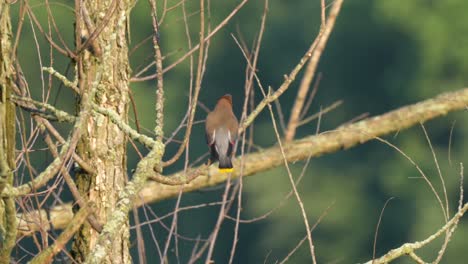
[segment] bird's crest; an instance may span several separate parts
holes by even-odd
[[[224,100],[226,100],[232,107],[232,96],[230,94],[226,94],[222,96],[219,100],[219,101]]]

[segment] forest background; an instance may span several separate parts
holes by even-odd
[[[468,84],[468,37],[467,0],[426,1],[346,0],[319,63],[315,81],[316,93],[307,116],[334,105],[333,110],[298,128],[295,138],[331,130],[346,122],[384,113],[402,106],[431,98],[441,93],[461,89]],[[377,223],[385,202],[394,197],[386,206],[379,226],[375,255],[379,256],[404,243],[423,239],[443,226],[445,221],[437,200],[415,166],[400,153],[381,141],[375,140],[353,148],[311,159],[307,166],[298,188],[310,221],[314,223],[326,212],[313,234],[318,263],[353,263],[366,261],[372,258]],[[284,258],[306,234],[301,213],[295,198],[284,199],[292,189],[284,165],[243,179],[242,219],[256,218],[282,204],[264,219],[240,225],[235,263],[273,263]],[[442,117],[384,137],[414,160],[431,180],[438,191],[442,190],[438,171],[424,129],[430,139],[444,178],[452,213],[457,210],[460,185],[460,162],[466,162],[468,155],[468,117],[466,110]],[[258,58],[257,75],[265,87],[278,87],[303,54],[319,31],[321,23],[320,1],[269,1],[264,33]],[[250,47],[258,35],[264,9],[265,1],[249,1],[224,28],[211,39],[199,101],[210,110],[214,107],[216,99],[226,93],[233,94],[234,111],[240,119],[244,97],[246,62],[236,40]],[[186,60],[164,75],[165,94],[164,127],[167,136],[178,127],[185,114],[189,98],[190,62]],[[50,56],[46,38],[35,37],[30,25],[22,28],[22,39],[18,47],[18,57],[34,98],[39,98],[41,91],[30,87],[41,83],[40,75],[44,76],[38,57],[47,62]],[[130,62],[134,74],[154,58],[152,46],[148,45],[133,49],[153,32],[146,1],[137,1],[130,17]],[[163,65],[169,65],[188,49],[182,10],[175,8],[167,13],[159,32],[160,49],[167,55]],[[181,211],[178,215],[177,233],[185,237],[206,237],[216,223],[219,206],[207,206],[200,209]],[[154,80],[130,83],[141,128],[150,128],[154,126]],[[448,246],[442,263],[458,263],[468,257],[468,224],[466,219],[461,221]],[[266,109],[256,118],[253,137],[255,151],[278,144],[269,113]],[[72,1],[51,1],[50,6],[59,29],[68,43],[73,44]],[[229,260],[235,221],[226,220],[222,225],[213,258],[218,264]],[[180,207],[219,201],[225,189],[221,186],[183,194]],[[189,144],[187,160],[192,163],[207,152],[203,122],[195,122]],[[278,123],[287,123],[300,84],[297,80],[279,99],[283,118],[273,104]],[[75,111],[72,103],[77,99],[57,79],[50,97],[57,98],[55,106],[69,112]],[[215,26],[233,10],[238,1],[210,1],[209,21]],[[189,11],[188,24],[193,40],[198,38],[198,1],[185,1]],[[152,241],[151,233],[167,236],[170,218],[152,226],[151,232],[143,232],[145,241]],[[309,246],[305,243],[290,257],[290,263],[308,263],[310,258]],[[177,199],[169,199],[150,205],[159,216],[174,210]],[[430,259],[436,257],[444,236],[420,250],[420,255]],[[44,26],[47,22],[47,12],[42,1],[29,1],[38,19]],[[179,240],[178,248],[181,264],[190,256],[194,242]],[[39,171],[50,163],[52,157],[36,153],[31,161]],[[57,56],[53,67],[63,73],[71,61]],[[133,169],[140,157],[129,146],[128,167]],[[304,170],[305,161],[289,164],[295,178]],[[184,168],[184,158],[164,171],[168,175]],[[12,5],[11,13],[14,33],[17,25],[19,5]],[[148,259],[159,257],[152,243],[146,243]],[[172,156],[179,148],[176,143],[166,147],[166,157]],[[195,121],[203,121],[206,115],[205,107],[199,107]],[[255,102],[264,99],[260,91],[255,91]],[[64,194],[61,200],[70,201],[72,196]],[[131,251],[135,259],[138,255],[135,245]],[[174,251],[170,251],[169,260],[176,259]],[[410,263],[409,257],[396,263]],[[133,228],[131,241],[136,241]],[[13,255],[22,256],[20,249]],[[230,214],[235,216],[236,206]],[[177,1],[167,1],[172,6]]]

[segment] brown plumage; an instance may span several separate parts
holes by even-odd
[[[219,161],[219,168],[221,172],[233,172],[233,167],[231,159],[233,150],[237,137],[238,125],[238,121],[232,110],[232,97],[230,94],[226,94],[219,99],[214,110],[207,115],[205,126],[206,137],[207,143],[210,149],[210,163],[217,161]]]

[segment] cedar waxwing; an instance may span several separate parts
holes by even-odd
[[[218,160],[219,160],[219,168],[220,172],[233,172],[233,167],[231,157],[237,137],[238,127],[238,121],[232,110],[232,97],[230,94],[226,94],[219,99],[214,110],[207,115],[205,126],[207,143],[210,149],[210,164]]]

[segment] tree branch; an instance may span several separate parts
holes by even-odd
[[[61,251],[72,237],[78,230],[86,219],[92,213],[95,208],[95,204],[90,201],[85,207],[81,208],[73,218],[67,225],[66,229],[62,232],[56,240],[54,244],[43,250],[28,263],[32,264],[49,263],[51,262],[54,255]]]
[[[403,130],[412,126],[444,115],[450,112],[465,109],[468,105],[468,87],[461,90],[442,94],[434,98],[394,110],[385,114],[340,127],[335,130],[293,141],[285,146],[285,156],[289,163],[334,152],[345,148],[349,148],[387,134]],[[245,155],[244,176],[250,176],[283,165],[284,161],[279,146],[274,146],[255,153]],[[179,194],[180,186],[166,185],[172,181],[168,180],[164,184],[152,181],[146,183],[139,193],[139,197],[133,202],[138,206],[144,203],[151,203],[175,197]],[[205,165],[191,169],[202,174],[184,186],[184,192],[189,192],[219,184],[227,180],[227,174],[220,174],[217,169],[213,166],[205,170],[201,170]],[[71,205],[60,219],[50,219],[51,223],[56,229],[64,228],[72,218]],[[164,177],[175,179],[188,179],[184,172],[180,172]],[[30,232],[38,231],[39,225],[28,226]],[[238,171],[231,174],[231,180],[239,176]],[[152,169],[145,172],[149,174],[155,173]],[[238,166],[240,161],[236,160],[233,166]],[[181,180],[180,183],[185,183],[186,181]],[[46,220],[41,223],[48,223]]]
[[[418,249],[423,247],[441,235],[448,230],[452,232],[456,227],[459,221],[466,211],[468,211],[468,203],[464,203],[466,204],[455,214],[455,216],[440,229],[438,231],[422,241],[411,243],[406,243],[399,247],[391,250],[386,254],[380,258],[371,260],[364,264],[380,264],[387,263],[395,259],[407,254],[412,255],[413,258],[420,260],[420,258],[415,255],[414,251]]]
[[[316,135],[293,141],[285,146],[285,154],[288,161],[293,162],[330,153],[349,148],[387,134],[403,130],[412,126],[446,114],[452,111],[467,109],[468,103],[468,87],[464,89],[452,92],[444,93],[434,98],[394,110],[385,114],[367,119]],[[248,176],[277,167],[283,164],[281,153],[278,145],[258,152],[245,155],[245,167],[243,171],[243,176]],[[177,196],[180,190],[179,186],[170,186],[155,182],[149,182],[140,193],[141,200],[136,203],[151,203]],[[205,175],[200,175],[184,187],[184,192],[192,191],[219,184],[227,180],[227,174],[218,173],[216,168],[211,166]],[[183,172],[179,172],[166,177],[182,178]],[[231,179],[239,177],[239,170],[231,174]],[[234,160],[234,167],[239,166],[239,162]]]
[[[319,61],[332,30],[341,7],[343,1],[336,1],[333,5],[328,18],[325,23],[325,7],[322,2],[322,24],[318,41],[315,49],[307,67],[305,71],[304,76],[301,81],[297,96],[291,111],[291,115],[289,121],[285,135],[286,143],[293,139],[300,120],[300,115],[303,108],[306,97],[313,78],[315,74]]]
[[[257,106],[254,110],[239,127],[239,132],[241,132],[252,123],[265,106],[275,100],[288,89],[291,83],[292,83],[307,61],[310,60],[306,75],[313,74],[309,77],[312,78],[328,39],[333,29],[336,19],[337,18],[344,0],[338,0],[333,3],[327,22],[327,23],[316,39],[311,45],[306,53],[288,76],[285,76],[285,80],[281,86],[271,95],[266,96]],[[302,110],[302,102],[300,107]]]

